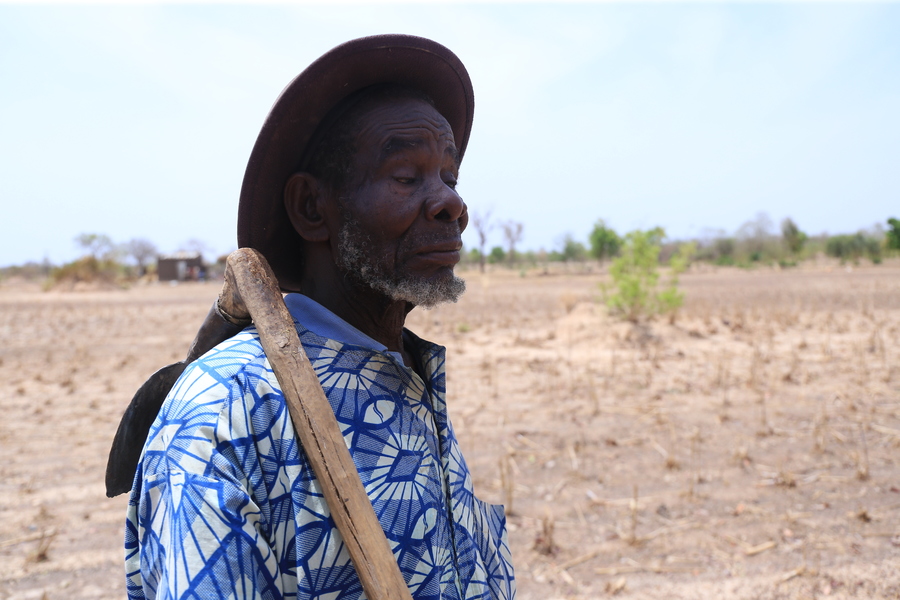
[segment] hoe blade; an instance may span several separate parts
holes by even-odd
[[[156,371],[136,392],[123,416],[113,441],[108,460],[105,479],[107,496],[111,498],[120,494],[130,491],[140,456],[150,428],[156,417],[165,398],[187,365],[185,361],[170,364]]]

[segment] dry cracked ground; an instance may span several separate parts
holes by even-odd
[[[687,303],[677,317],[632,324],[608,316],[600,297],[601,270],[468,273],[469,291],[458,304],[412,313],[409,325],[415,332],[448,346],[450,413],[482,499],[506,504],[520,600],[595,597],[691,599],[899,598],[900,582],[900,263],[850,268],[824,262],[784,271],[699,268],[681,277]],[[102,482],[106,455],[120,415],[134,391],[156,368],[182,358],[217,292],[215,284],[137,286],[127,290],[43,292],[27,282],[0,283],[0,523],[0,599],[123,598],[122,541],[125,498],[106,499]]]

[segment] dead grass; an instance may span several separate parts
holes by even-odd
[[[692,272],[681,277],[687,301],[674,325],[660,319],[640,327],[610,319],[597,301],[599,274],[532,275],[468,273],[469,292],[459,304],[411,314],[410,327],[420,335],[448,345],[450,411],[481,498],[506,504],[521,599],[572,598],[895,598],[900,596],[900,468],[900,346],[900,265],[885,264],[878,268]],[[105,500],[102,484],[106,453],[119,417],[134,390],[157,368],[182,357],[217,291],[213,284],[65,294],[0,287],[0,370],[6,383],[0,397],[0,597],[121,598],[124,594],[121,544],[125,499]]]

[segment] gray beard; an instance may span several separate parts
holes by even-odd
[[[403,301],[428,309],[446,302],[457,302],[466,289],[465,281],[454,274],[449,278],[433,282],[420,278],[406,277],[385,273],[367,250],[368,240],[356,221],[347,218],[339,231],[338,242],[339,257],[338,265],[343,271],[360,283],[386,295],[393,300]]]

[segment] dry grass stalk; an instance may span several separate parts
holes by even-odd
[[[727,391],[729,376],[729,371],[726,363],[730,361],[730,359],[727,353],[723,353],[717,362],[715,385],[718,388],[725,388]]]
[[[857,519],[864,523],[868,523],[872,522],[873,518],[867,509],[862,508],[854,513],[850,513],[852,517]]]
[[[600,398],[597,392],[597,387],[592,373],[588,369],[587,374],[588,395],[590,403],[592,407],[592,412],[591,416],[595,417],[600,414]]]
[[[605,588],[606,593],[610,595],[616,595],[623,591],[626,587],[627,581],[625,577],[621,577],[613,581],[608,582]]]
[[[695,427],[694,430],[689,439],[691,443],[691,459],[694,464],[695,468],[698,466],[700,455],[700,447],[704,439],[700,427]]]
[[[35,549],[27,555],[27,561],[32,562],[44,562],[49,560],[48,552],[50,547],[54,540],[57,534],[55,530],[49,530],[42,533],[38,539],[38,543]]]
[[[767,418],[767,404],[766,402],[768,394],[760,390],[758,398],[758,402],[760,406],[760,428],[757,432],[757,436],[764,437],[768,436],[773,433],[773,429],[769,424]]]
[[[784,583],[796,577],[801,576],[807,573],[808,571],[805,565],[790,571],[782,576],[777,580],[777,584]]]
[[[868,480],[870,476],[869,467],[869,461],[868,446],[865,431],[865,427],[860,422],[859,427],[861,450],[860,457],[857,466],[857,478],[862,481]]]
[[[594,569],[594,572],[601,575],[608,575],[613,576],[625,573],[629,574],[646,572],[659,574],[664,573],[673,573],[690,572],[697,568],[696,566],[680,566],[658,565],[653,566],[631,565],[623,565],[611,567],[599,567]]]
[[[611,383],[615,380],[616,374],[617,356],[615,348],[611,351],[610,362],[609,374],[605,381],[605,388],[608,393]]]
[[[546,514],[542,519],[541,526],[541,530],[535,538],[533,549],[540,554],[547,556],[555,554],[559,549],[555,542],[554,537],[555,521],[548,509]]]
[[[789,488],[793,488],[797,486],[797,481],[795,475],[789,471],[785,469],[781,469],[778,474],[776,478],[776,484],[780,486]]]
[[[815,420],[813,429],[814,447],[817,452],[821,453],[825,451],[826,446],[825,442],[828,428],[828,417],[824,404],[820,416]]]
[[[761,368],[762,358],[762,354],[759,346],[754,343],[748,385],[752,390],[758,390],[760,384],[759,379],[760,377],[759,372]]]
[[[556,568],[560,571],[564,571],[575,566],[585,563],[599,556],[604,553],[604,549],[598,548],[587,553],[564,562]]]
[[[900,542],[900,535],[895,531],[883,531],[881,532],[867,532],[862,534],[862,537],[867,538],[876,538],[880,537],[897,538]],[[896,546],[899,544],[892,539],[892,545]]]
[[[578,450],[579,443],[576,439],[576,441],[571,442],[567,445],[567,449],[569,456],[571,464],[571,469],[575,472],[579,472],[579,461],[577,452]]]
[[[692,477],[688,479],[688,486],[683,495],[688,501],[693,502],[695,499],[695,490],[696,478]]]
[[[510,462],[511,458],[507,452],[499,461],[499,465],[501,484],[505,514],[509,516],[514,514],[513,504],[514,498],[514,478]]]
[[[772,540],[755,545],[750,544],[742,540],[730,535],[724,535],[723,537],[730,542],[741,547],[746,557],[755,556],[777,547],[778,543]]]
[[[0,542],[0,548],[10,547],[25,542],[32,541],[54,536],[56,533],[55,529],[50,529],[46,530],[23,536],[6,540]]]
[[[798,384],[801,383],[800,374],[800,359],[799,354],[795,349],[792,354],[792,360],[789,369],[781,379],[785,382]]]
[[[638,487],[635,483],[633,487],[633,496],[632,501],[630,504],[630,536],[629,543],[635,546],[639,542],[636,531],[637,527],[638,499]]]
[[[875,431],[887,435],[900,439],[900,429],[897,429],[883,426],[876,423],[872,423],[868,426]]]
[[[885,346],[880,334],[881,324],[877,323],[869,339],[869,352],[876,353],[884,360],[885,352]]]
[[[869,377],[869,372],[868,368],[865,344],[860,344],[856,349],[856,356],[858,360],[857,379],[857,384],[864,389],[867,386]]]
[[[662,457],[664,461],[664,465],[667,470],[675,470],[680,469],[681,466],[678,460],[673,456],[662,446],[654,440],[651,440],[651,444],[654,448]]]

